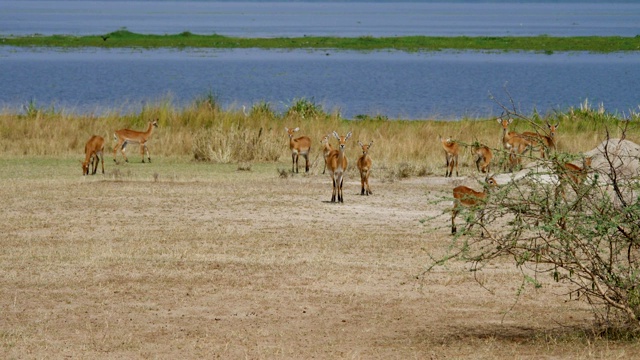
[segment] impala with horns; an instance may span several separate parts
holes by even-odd
[[[290,149],[292,153],[292,172],[298,173],[298,162],[299,156],[305,157],[305,173],[309,173],[309,155],[311,148],[311,139],[306,136],[302,136],[294,139],[294,133],[300,130],[298,126],[294,129],[284,127],[288,134]]]
[[[147,145],[148,140],[152,134],[154,127],[158,127],[158,119],[149,122],[146,131],[139,131],[128,129],[121,129],[114,132],[114,139],[117,143],[113,150],[114,156],[114,162],[118,162],[116,160],[117,150],[120,149],[125,161],[128,162],[128,159],[125,153],[126,146],[131,143],[134,144],[139,144],[142,157],[142,163],[146,162],[144,158],[146,152],[148,161],[151,162],[150,155]]]
[[[450,138],[445,139],[439,136],[440,141],[445,154],[446,164],[446,168],[445,177],[451,177],[453,171],[454,165],[456,170],[456,176],[459,176],[458,169],[458,164],[459,152],[460,148],[458,143]]]
[[[527,148],[531,148],[533,144],[530,140],[524,137],[523,135],[513,131],[508,131],[508,126],[512,123],[513,119],[511,118],[505,119],[497,118],[498,123],[502,125],[502,138],[503,148],[509,152],[508,157],[510,170],[512,171],[514,167],[520,163],[520,155],[524,153]]]
[[[362,150],[363,154],[358,158],[357,162],[357,166],[359,170],[361,179],[361,195],[369,195],[374,193],[370,190],[369,181],[369,177],[372,165],[372,161],[369,155],[369,150],[374,142],[372,141],[367,145],[359,141],[358,143]]]
[[[97,135],[93,135],[88,141],[85,146],[85,159],[82,163],[83,175],[88,175],[91,167],[92,169],[92,175],[96,175],[98,164],[102,160],[102,174],[104,174],[104,138]]]
[[[546,123],[548,130],[548,134],[541,134],[537,132],[523,132],[521,135],[531,141],[532,145],[535,143],[540,147],[540,157],[545,159],[552,149],[554,152],[556,149],[556,132],[560,124],[552,125],[547,122]],[[534,146],[530,147],[533,151]]]
[[[342,203],[344,202],[342,186],[343,188],[344,172],[347,170],[348,162],[347,158],[344,153],[346,145],[346,141],[351,137],[352,133],[348,132],[345,136],[341,136],[336,132],[334,130],[333,134],[336,139],[338,139],[338,149],[331,151],[327,158],[327,163],[329,171],[333,184],[333,189],[331,202],[338,202]]]
[[[332,134],[327,134],[329,135],[325,135],[321,141],[322,146],[323,156],[325,163],[324,168],[322,174],[325,174],[327,166],[327,159],[330,152],[334,150],[333,146],[330,144],[329,139]]]
[[[485,179],[486,184],[484,190],[480,192],[465,186],[458,186],[453,189],[454,205],[452,210],[451,227],[451,233],[456,235],[457,229],[455,223],[455,219],[456,217],[463,207],[471,208],[475,211],[479,212],[479,219],[480,225],[484,228],[483,220],[484,214],[484,206],[490,187],[498,186],[496,180],[492,177],[487,176]],[[475,221],[469,225],[468,231],[472,229]],[[484,231],[482,231],[480,236],[484,236]]]

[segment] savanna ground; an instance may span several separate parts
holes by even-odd
[[[331,186],[318,161],[310,173],[284,176],[277,170],[290,169],[290,162],[255,164],[243,171],[237,165],[202,163],[157,155],[151,164],[139,164],[139,155],[131,151],[129,164],[115,165],[107,154],[106,175],[82,176],[78,157],[1,157],[0,220],[0,352],[4,359],[41,358],[252,358],[453,359],[457,358],[510,359],[590,358],[627,359],[640,356],[639,343],[607,340],[590,334],[592,315],[588,307],[563,295],[566,289],[549,279],[541,279],[544,286],[538,290],[526,285],[521,295],[522,275],[511,262],[497,262],[475,277],[461,264],[454,262],[434,272],[424,273],[430,254],[444,254],[451,239],[448,195],[455,184],[479,185],[471,179],[418,176],[395,180],[374,167],[371,184],[374,195],[361,197],[359,179],[353,167],[347,174],[344,204],[330,204]],[[465,176],[473,173],[470,167],[462,167]],[[350,149],[352,165],[356,150]]]
[[[461,177],[444,179],[444,157],[437,135],[451,136],[467,145],[477,140],[499,149],[501,129],[493,118],[486,121],[391,121],[374,117],[352,122],[323,112],[304,100],[282,117],[273,115],[266,103],[254,107],[249,113],[222,111],[207,98],[180,112],[165,104],[131,115],[77,116],[28,104],[25,114],[0,113],[0,332],[0,357],[4,359],[115,358],[252,358],[454,359],[458,358],[511,359],[579,358],[626,359],[640,356],[640,345],[633,341],[610,340],[593,334],[593,313],[583,302],[568,298],[565,286],[543,278],[541,288],[523,284],[521,271],[506,258],[475,274],[459,261],[426,273],[431,257],[445,254],[453,238],[450,234],[451,189],[460,183],[479,188],[477,172],[466,147],[461,155]],[[592,149],[603,140],[605,127],[616,130],[621,121],[603,111],[591,109],[586,105],[568,113],[552,114],[548,122],[561,123],[558,150],[575,154]],[[352,129],[353,139],[346,149],[351,166],[346,178],[344,204],[331,204],[331,180],[322,171],[319,140],[333,129],[343,135]],[[137,146],[129,147],[129,163],[113,164],[113,130],[121,128],[145,129],[147,121],[158,118],[160,124],[149,145],[153,162],[141,164]],[[301,126],[299,134],[312,137],[311,174],[292,174],[285,127]],[[83,159],[84,142],[94,133],[106,138],[106,173],[83,177],[79,160]],[[371,153],[374,163],[371,184],[374,195],[360,196],[360,183],[354,164],[359,152],[357,141],[375,141]],[[638,143],[637,112],[627,137]],[[513,131],[531,130],[532,124],[516,120]]]

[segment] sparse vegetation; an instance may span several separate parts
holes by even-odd
[[[503,358],[526,357],[583,358],[634,358],[640,355],[636,331],[613,321],[621,318],[598,316],[604,326],[593,326],[593,308],[606,310],[602,303],[566,302],[557,294],[577,294],[570,280],[583,279],[569,269],[537,273],[547,269],[526,267],[537,257],[548,260],[555,249],[571,249],[570,241],[589,246],[608,237],[635,250],[635,242],[624,242],[614,224],[637,229],[637,203],[614,218],[594,222],[579,218],[572,209],[583,190],[566,187],[567,201],[543,203],[546,213],[537,202],[555,198],[554,188],[539,187],[546,195],[522,199],[525,184],[496,189],[497,199],[485,213],[485,239],[464,230],[464,213],[457,219],[459,237],[450,237],[451,191],[454,184],[479,188],[473,179],[486,176],[477,172],[470,145],[483,142],[501,154],[501,129],[494,119],[408,121],[375,115],[349,120],[308,100],[296,104],[297,111],[277,113],[265,102],[247,109],[221,109],[212,93],[179,110],[166,101],[131,114],[75,115],[60,109],[41,109],[34,101],[21,113],[0,112],[0,198],[3,202],[0,230],[5,235],[0,252],[1,294],[0,351],[8,357],[152,357],[291,358]],[[579,108],[515,119],[513,125],[519,132],[559,121],[558,152],[547,161],[574,161],[603,140],[608,127],[612,137],[620,136],[626,124],[626,138],[639,143],[638,114],[617,115],[586,102]],[[85,141],[93,134],[102,135],[113,150],[113,130],[125,127],[141,129],[150,119],[160,119],[151,141],[154,163],[106,164],[105,175],[80,176]],[[330,176],[321,174],[323,163],[320,140],[333,129],[342,134],[352,130],[353,139],[346,151],[352,165],[347,173],[343,205],[329,204]],[[469,273],[463,264],[449,261],[446,270],[421,275],[428,258],[465,244],[468,255],[491,238],[513,257],[473,258],[485,270]],[[311,174],[293,174],[286,128],[293,126],[312,139]],[[372,180],[375,195],[361,196],[355,160],[361,153],[358,141],[374,141]],[[444,159],[438,135],[454,138],[461,144],[460,172],[465,178],[444,179]],[[611,283],[624,285],[636,280],[623,265]],[[596,197],[585,197],[584,216],[590,216],[601,203]],[[535,253],[528,248],[536,242],[552,251]],[[587,237],[595,226],[602,236],[590,243]],[[633,288],[628,297],[637,309],[637,295]],[[536,292],[524,292],[526,284],[533,284]],[[577,227],[575,236],[561,227]],[[314,109],[301,117],[299,109]],[[637,179],[627,185],[637,191]]]
[[[64,35],[50,35],[8,36],[0,37],[0,45],[13,46],[88,47],[132,47],[155,48],[251,48],[274,49],[335,49],[367,51],[389,49],[405,51],[437,51],[447,49],[471,50],[526,51],[535,51],[551,55],[557,51],[586,51],[597,52],[640,51],[640,37],[602,36],[556,37],[546,35],[502,37],[479,36],[475,37],[467,36],[441,37],[419,36],[380,37],[365,36],[354,38],[309,36],[294,38],[242,38],[219,35],[206,35],[194,34],[187,31],[177,34],[158,35],[133,33],[124,28],[107,34],[82,36]]]

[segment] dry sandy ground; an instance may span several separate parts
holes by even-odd
[[[579,335],[592,323],[589,308],[560,296],[566,289],[544,278],[542,290],[529,288],[518,298],[521,275],[509,261],[494,264],[480,275],[488,291],[457,263],[424,275],[430,253],[443,254],[450,240],[448,201],[438,202],[459,180],[421,177],[390,182],[372,177],[373,196],[359,196],[359,182],[352,171],[347,179],[344,204],[329,203],[331,189],[328,175],[298,175],[281,178],[272,164],[240,172],[228,166],[197,165],[193,176],[177,175],[171,164],[131,164],[108,168],[107,175],[81,178],[79,164],[63,165],[64,175],[48,174],[40,179],[12,162],[6,164],[2,179],[0,221],[0,358],[8,359],[36,358],[57,359],[122,358],[161,359],[204,358],[242,359],[282,358],[291,359],[437,359],[480,358],[484,359],[629,358],[640,356],[640,345],[599,340]]]

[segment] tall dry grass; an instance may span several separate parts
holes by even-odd
[[[82,157],[85,142],[94,134],[103,136],[106,140],[107,159],[111,158],[114,144],[113,131],[123,128],[144,130],[148,120],[159,119],[159,125],[148,144],[153,157],[174,157],[221,163],[235,163],[290,162],[290,155],[285,127],[301,127],[298,134],[308,136],[313,140],[311,160],[321,165],[320,139],[327,134],[336,131],[342,134],[352,130],[353,138],[347,151],[349,157],[355,159],[359,154],[358,141],[373,142],[371,155],[377,167],[414,175],[440,174],[444,165],[444,156],[437,136],[450,137],[466,145],[479,142],[497,150],[501,149],[501,128],[494,119],[449,121],[433,119],[422,121],[391,120],[384,118],[358,117],[357,121],[343,119],[338,111],[326,112],[319,106],[306,99],[299,99],[284,113],[278,114],[266,103],[257,103],[249,110],[221,109],[213,96],[201,98],[184,108],[177,108],[168,101],[145,107],[138,113],[75,114],[30,106],[27,111],[19,113],[4,111],[0,114],[0,150],[4,156],[27,156]],[[638,114],[634,113],[625,120],[620,116],[607,113],[602,105],[594,108],[587,101],[579,108],[543,116],[532,114],[533,123],[517,119],[511,129],[519,132],[535,130],[535,124],[542,124],[546,121],[560,124],[558,135],[558,149],[564,152],[577,153],[593,149],[604,137],[607,128],[615,138],[620,132],[619,128],[627,121],[630,125],[627,135],[630,140],[638,142]],[[461,167],[472,166],[472,157],[468,147],[462,146]],[[131,161],[137,161],[138,149],[131,145],[128,151],[133,155]]]

